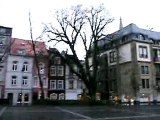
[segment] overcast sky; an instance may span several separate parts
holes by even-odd
[[[108,27],[111,27],[107,29],[111,32],[118,30],[119,24],[119,20],[120,16],[121,16],[123,23],[124,27],[125,26],[131,23],[135,23],[138,26],[144,28],[148,28],[148,29],[153,27],[155,31],[160,31],[160,13],[159,15],[160,9],[160,1],[158,0],[0,0],[0,25],[5,26],[12,27],[13,29],[13,37],[28,39],[30,38],[29,33],[29,27],[28,16],[29,10],[31,11],[33,24],[34,34],[35,38],[41,32],[42,28],[42,23],[45,23],[50,22],[51,16],[51,11],[53,11],[56,9],[60,9],[64,8],[69,7],[72,5],[82,4],[86,6],[92,6],[90,5],[96,6],[102,3],[103,3],[106,8],[109,12],[115,19],[113,23]]]

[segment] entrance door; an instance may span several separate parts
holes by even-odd
[[[8,97],[9,103],[10,104],[12,105],[13,101],[13,93],[8,93]]]

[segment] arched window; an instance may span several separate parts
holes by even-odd
[[[64,100],[64,93],[60,93],[62,94],[59,94],[59,100]]]
[[[50,93],[50,99],[52,100],[56,100],[57,98],[57,94],[56,93],[52,93],[51,95]]]

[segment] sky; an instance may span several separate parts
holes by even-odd
[[[31,14],[31,17],[33,29],[33,34],[34,38],[38,37],[40,35],[43,28],[43,24],[45,23],[49,23],[51,20],[53,16],[53,12],[60,9],[67,8],[74,5],[81,4],[87,7],[90,6],[98,6],[103,3],[105,7],[108,11],[113,18],[114,16],[114,20],[107,28],[109,33],[111,33],[118,30],[119,28],[119,21],[120,17],[122,18],[123,26],[127,26],[128,24],[133,23],[142,28],[147,29],[153,28],[154,31],[160,31],[160,13],[159,15],[160,7],[159,8],[160,1],[158,0],[0,0],[0,25],[2,26],[11,27],[13,28],[12,37],[26,39],[30,39],[29,24],[28,16],[30,10]]]

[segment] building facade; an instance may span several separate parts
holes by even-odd
[[[28,40],[25,40],[16,38],[12,38],[12,42],[13,42],[11,46],[10,53],[7,58],[7,64],[5,80],[5,98],[8,98],[13,105],[22,104],[31,104],[33,99],[34,88],[35,77],[37,77],[35,63],[35,58],[32,46],[32,42]],[[37,56],[42,58],[42,53],[45,55],[47,55],[47,51],[43,42],[37,42],[35,43],[36,47],[36,52]],[[44,69],[44,71],[40,71],[43,76],[39,76],[44,80],[45,77],[45,82],[46,84],[44,84],[47,89],[47,79],[48,81],[47,74],[48,74]],[[39,57],[38,62],[39,66],[41,63],[43,66],[44,67],[39,69],[42,70],[43,70],[45,65],[46,64],[42,64]]]
[[[159,63],[160,37],[160,32],[158,32],[142,29],[138,27],[134,24],[131,24],[119,30],[120,31],[115,32],[109,36],[106,37],[99,43],[103,49],[100,55],[101,56],[107,56],[107,60],[108,64],[106,67],[108,67],[108,79],[109,93],[112,98],[115,96],[119,97],[123,102],[127,99],[132,99],[137,100],[143,102],[153,101],[155,100],[160,101],[159,80]]]
[[[61,57],[60,58],[60,54],[58,50],[54,48],[50,48],[49,51],[49,72],[48,77],[49,75],[48,79],[49,77],[48,84],[48,95],[49,99],[54,100],[65,100],[65,64]]]
[[[11,45],[11,38],[12,32],[12,28],[0,26],[0,99],[3,98],[4,98],[4,92],[5,78],[6,72],[7,58]]]
[[[81,95],[83,91],[84,87],[84,85],[81,79],[80,79],[73,73],[68,65],[66,65],[65,70],[66,68],[65,72],[66,70],[65,75],[65,87],[66,85],[65,90],[65,99],[68,100],[77,100],[81,98]],[[74,68],[78,71],[79,69],[75,66]]]

